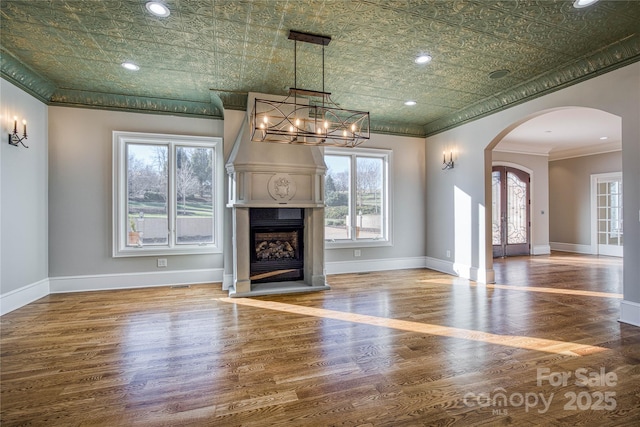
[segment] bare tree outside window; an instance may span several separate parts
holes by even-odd
[[[383,162],[381,158],[356,157],[356,170],[357,213],[356,226],[357,238],[380,238],[382,234],[381,202],[382,184],[382,174]]]
[[[196,148],[191,158],[191,165],[194,173],[197,178],[199,186],[199,190],[198,191],[201,196],[211,196],[212,186],[212,154],[210,149],[202,148]]]
[[[176,173],[177,219],[176,238],[178,244],[209,243],[213,241],[213,201],[211,191],[211,184],[213,180],[213,149],[182,146],[176,148]]]
[[[350,177],[350,158],[346,156],[325,156],[325,161],[329,166],[326,176],[325,185],[325,238],[332,240],[349,239],[351,234],[350,217],[350,205],[349,201],[350,197],[349,187]]]
[[[380,196],[382,188],[382,160],[378,158],[373,158],[357,157],[357,175],[358,209],[374,210],[372,213],[378,214],[381,210],[379,204]]]
[[[177,194],[182,203],[178,203],[178,208],[182,215],[187,215],[187,196],[194,196],[198,186],[198,181],[192,167],[190,156],[190,151],[184,147],[178,147],[177,152],[176,186]]]
[[[159,245],[166,245],[168,241],[168,218],[166,203],[168,193],[167,178],[167,166],[168,146],[164,145],[136,144],[127,144],[127,198],[128,226],[130,233],[137,233],[136,238],[128,241],[129,246],[144,245],[148,246]]]

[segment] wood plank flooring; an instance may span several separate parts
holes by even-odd
[[[254,298],[229,299],[219,284],[51,295],[1,317],[0,423],[5,426],[356,426],[541,425],[640,426],[640,328],[617,322],[621,298],[622,266],[620,259],[557,254],[495,261],[497,285],[482,285],[425,269],[329,276],[330,292]]]

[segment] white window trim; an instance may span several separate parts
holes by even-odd
[[[336,249],[393,246],[392,235],[393,237],[392,226],[392,205],[393,171],[393,151],[388,149],[356,148],[340,148],[326,147],[324,150],[324,155],[331,155],[350,156],[352,168],[354,166],[356,157],[375,157],[383,159],[383,192],[386,197],[383,207],[386,213],[383,228],[386,232],[386,239],[355,239],[355,238],[339,240],[329,240],[325,239],[325,249]],[[356,189],[356,174],[352,172],[350,185],[352,189]],[[355,212],[356,208],[356,197],[350,197],[351,212]],[[354,236],[355,232],[350,234]]]
[[[224,189],[222,139],[218,137],[202,137],[175,135],[113,131],[113,137],[112,204],[113,208],[112,219],[112,241],[113,257],[127,257],[201,254],[221,253],[223,244]],[[150,246],[132,247],[126,245],[128,217],[126,210],[127,202],[126,182],[127,170],[126,147],[127,143],[144,144],[166,144],[170,147],[169,151],[173,151],[173,147],[181,145],[194,146],[202,145],[213,149],[214,183],[212,198],[215,222],[213,243],[192,245],[173,245],[173,236],[176,226],[176,215],[171,213],[169,218],[171,235],[167,246]],[[169,199],[175,192],[174,176],[175,168],[172,161],[169,165]],[[175,212],[175,206],[170,209]]]

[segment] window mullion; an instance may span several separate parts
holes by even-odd
[[[382,238],[386,241],[389,237],[388,229],[389,213],[388,214],[389,207],[388,198],[387,200],[389,189],[389,179],[388,175],[389,171],[388,158],[382,158],[382,173],[381,192],[380,196],[381,200],[381,213],[384,219],[379,226],[381,226]]]
[[[357,214],[358,216],[357,207],[357,157],[355,154],[351,154],[350,157],[351,170],[350,177],[351,175],[350,190],[350,202],[351,206],[350,225],[351,231],[350,236],[352,241],[357,241]]]
[[[211,175],[210,175],[212,186],[211,192],[212,196],[212,206],[214,207],[218,205],[218,203],[224,203],[217,198],[221,196],[215,190],[215,177],[217,173],[217,151],[212,151],[212,160]],[[215,225],[215,221],[221,221],[222,219],[217,217],[217,211],[214,209],[212,212],[212,245],[218,245],[220,237],[217,232]]]
[[[176,236],[175,229],[176,231],[176,224],[177,210],[176,202],[177,198],[176,193],[175,179],[177,166],[177,160],[176,152],[177,148],[175,144],[170,142],[168,145],[168,166],[167,170],[168,174],[167,178],[168,188],[167,207],[168,215],[168,219],[167,223],[168,227],[167,234],[168,232],[168,245],[171,249],[176,246],[175,242]]]
[[[128,146],[130,142],[123,142],[120,147],[120,151],[119,176],[120,180],[118,184],[118,199],[120,206],[118,210],[119,220],[119,228],[118,226],[119,239],[121,239],[120,248],[124,249],[126,247],[128,239],[128,222],[129,202],[128,197],[129,163],[128,154],[129,150]]]

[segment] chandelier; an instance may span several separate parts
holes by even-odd
[[[370,138],[370,119],[369,112],[343,109],[330,98],[331,93],[324,91],[324,48],[331,42],[331,37],[298,32],[290,29],[288,38],[294,41],[294,87],[289,89],[289,94],[281,101],[256,98],[250,118],[252,131],[251,140],[255,142],[263,142],[331,146],[354,147],[362,143]],[[317,91],[297,88],[297,41],[322,45],[322,91]]]

